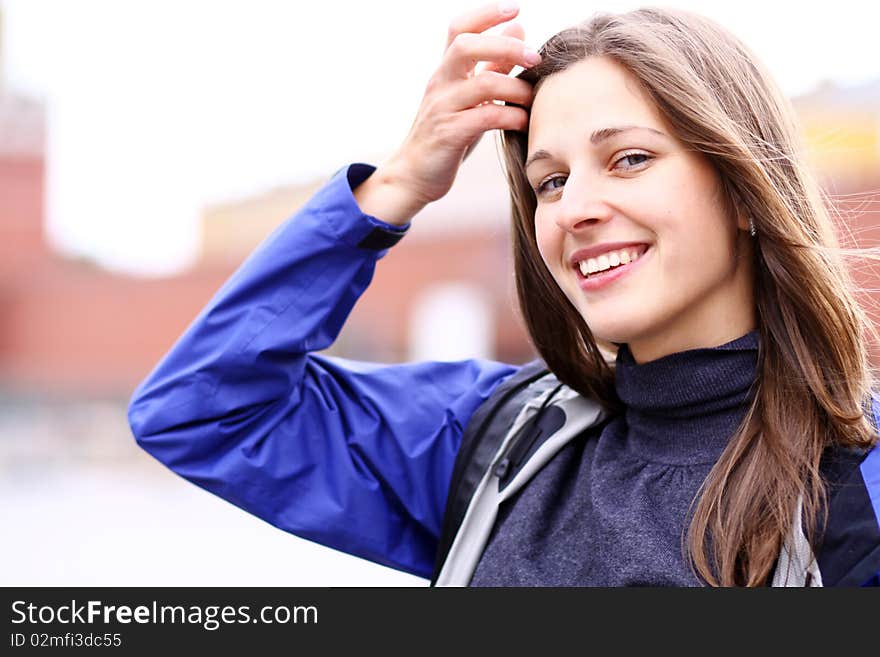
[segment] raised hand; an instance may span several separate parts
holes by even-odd
[[[485,132],[492,129],[525,130],[528,124],[527,109],[534,95],[529,84],[507,74],[517,65],[528,67],[538,64],[539,56],[525,46],[522,26],[511,22],[500,35],[484,33],[489,29],[513,19],[519,11],[515,6],[505,12],[499,4],[493,3],[455,18],[449,25],[446,46],[439,67],[429,80],[416,117],[401,147],[368,179],[355,191],[355,197],[363,211],[391,223],[403,224],[427,204],[443,197],[450,189],[461,164]]]

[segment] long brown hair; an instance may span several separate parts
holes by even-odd
[[[828,446],[867,448],[876,442],[876,433],[867,414],[874,385],[868,346],[877,333],[860,304],[843,256],[865,254],[876,260],[874,251],[839,247],[829,203],[808,169],[794,111],[759,61],[737,38],[711,20],[687,11],[646,8],[622,14],[599,14],[587,22],[554,35],[541,49],[542,63],[519,74],[538,90],[543,80],[590,56],[611,58],[637,77],[684,146],[704,154],[719,173],[727,211],[752,217],[757,231],[754,257],[756,313],[760,338],[755,395],[742,423],[702,485],[683,546],[696,574],[708,585],[765,585],[792,524],[799,498],[803,499],[803,529],[815,550],[827,511],[827,497],[818,464]],[[523,170],[528,134],[505,130],[501,139],[511,196],[514,261],[519,305],[535,347],[561,381],[614,412],[622,409],[614,388],[613,344],[597,342],[584,320],[559,288],[541,258],[535,236],[536,199]]]

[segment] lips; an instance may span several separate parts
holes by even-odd
[[[647,245],[643,245],[643,248],[638,249],[640,253],[636,260],[598,272],[585,276],[582,273],[579,267],[575,268],[578,286],[585,292],[593,292],[606,287],[638,270],[643,265],[645,261],[651,259],[652,249]]]
[[[577,269],[581,261],[593,258],[597,258],[601,255],[616,251],[623,249],[637,249],[640,255],[644,253],[650,245],[648,243],[633,241],[627,242],[613,242],[600,244],[595,246],[575,251],[569,258],[570,265]]]

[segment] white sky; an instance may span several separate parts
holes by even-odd
[[[328,175],[351,160],[377,163],[400,143],[411,125],[426,82],[439,63],[449,21],[456,15],[483,3],[472,0],[445,0],[431,3],[393,0],[322,0],[317,3],[279,0],[0,0],[4,18],[3,67],[8,87],[46,99],[49,113],[47,216],[50,240],[67,253],[85,254],[116,270],[149,274],[170,273],[188,265],[195,255],[199,210],[207,204],[259,193],[272,186]],[[526,41],[536,47],[558,30],[586,19],[594,10],[617,11],[648,4],[670,4],[712,16],[742,38],[761,56],[789,95],[801,93],[826,77],[846,83],[880,78],[880,59],[877,55],[880,2],[840,0],[830,3],[711,0],[664,2],[521,0],[520,21],[526,30]]]

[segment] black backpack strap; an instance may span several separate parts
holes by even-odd
[[[477,408],[465,428],[452,473],[437,556],[430,585],[435,584],[472,498],[490,463],[524,404],[537,393],[528,386],[550,373],[543,360],[538,359],[525,364],[514,374],[497,387],[486,401]]]

